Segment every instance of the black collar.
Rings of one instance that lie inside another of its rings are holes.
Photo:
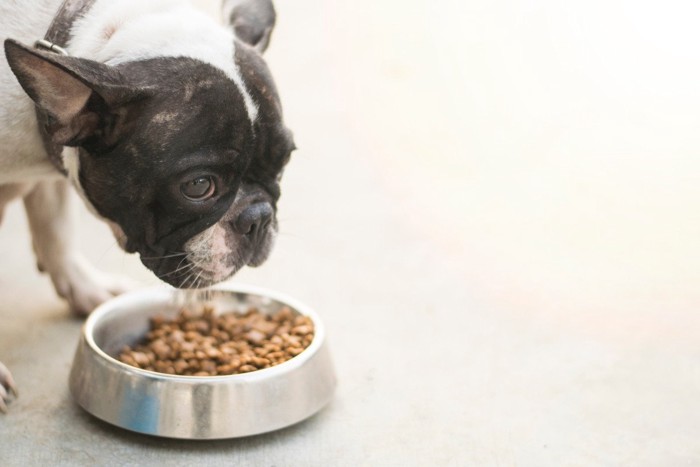
[[[65,55],[67,54],[65,48],[70,38],[70,33],[73,25],[76,19],[85,15],[94,4],[96,0],[64,0],[49,27],[43,40],[40,40],[35,43],[35,47],[44,50]],[[62,154],[63,146],[55,144],[50,138],[45,129],[48,123],[48,115],[43,111],[37,107],[36,111],[39,130],[45,149],[49,158],[55,167],[63,174],[67,175],[61,155]]]

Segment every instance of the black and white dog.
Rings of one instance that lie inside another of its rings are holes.
[[[123,289],[118,282],[93,269],[75,250],[67,215],[68,188],[72,185],[95,214],[109,224],[124,251],[140,253],[141,261],[161,279],[179,288],[200,288],[228,278],[244,265],[258,266],[268,257],[277,228],[276,208],[282,171],[294,148],[292,136],[283,124],[280,104],[272,78],[261,56],[269,41],[276,15],[269,0],[225,0],[223,7],[230,26],[221,25],[183,0],[96,0],[72,22],[64,55],[33,47],[65,5],[62,0],[0,1],[0,36],[4,41],[5,55],[0,60],[0,216],[6,203],[20,197],[24,200],[39,268],[49,274],[58,294],[66,299],[74,311],[87,314],[97,305]],[[14,384],[8,371],[0,362],[0,409]],[[60,148],[55,162],[50,159],[50,147]],[[37,120],[37,110],[47,118]]]

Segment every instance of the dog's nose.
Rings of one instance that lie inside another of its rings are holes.
[[[245,235],[256,235],[268,226],[273,216],[273,209],[270,203],[266,202],[261,202],[250,205],[241,212],[235,220],[233,224],[234,229],[239,233]]]

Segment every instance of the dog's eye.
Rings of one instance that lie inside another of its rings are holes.
[[[193,201],[201,201],[210,198],[214,195],[216,187],[212,177],[199,177],[182,184],[180,190],[184,197]]]

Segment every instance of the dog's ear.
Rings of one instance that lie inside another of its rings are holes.
[[[128,86],[119,72],[112,67],[94,61],[44,52],[25,46],[13,40],[7,39],[4,43],[5,53],[11,69],[25,91],[36,104],[50,115],[52,122],[47,126],[47,130],[55,143],[68,146],[76,146],[100,130],[104,124],[105,116],[111,109],[136,97],[136,90]]]
[[[273,4],[271,0],[224,0],[223,5],[224,19],[232,27],[237,38],[255,48],[258,52],[263,53],[268,47],[276,19],[276,13]]]

